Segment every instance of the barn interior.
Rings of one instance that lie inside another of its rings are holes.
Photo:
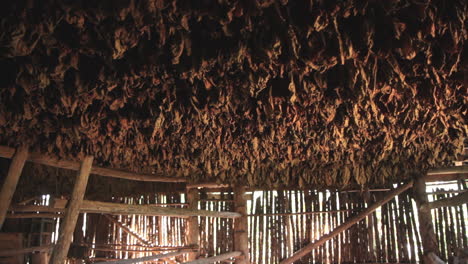
[[[75,0],[0,0],[0,247],[0,264],[169,263],[234,263],[238,264],[343,263],[468,263],[468,59],[468,1],[418,0],[196,0]]]

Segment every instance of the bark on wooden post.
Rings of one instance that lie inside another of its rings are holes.
[[[423,244],[424,263],[434,263],[431,259],[427,257],[431,252],[438,256],[439,254],[437,240],[432,221],[432,217],[428,199],[426,191],[426,187],[425,178],[421,175],[416,175],[415,178],[413,190],[414,192],[414,197],[417,205],[418,211],[419,227],[419,231],[421,238],[422,246]]]
[[[189,246],[196,246],[199,250],[199,231],[198,216],[193,216],[188,218],[187,231],[187,242]],[[194,188],[195,189],[188,189],[187,192],[188,209],[197,210],[198,208],[198,204],[199,196],[198,189]],[[199,256],[199,252],[192,252],[187,255],[188,261],[193,261]]]
[[[234,245],[235,251],[240,251],[243,255],[236,259],[235,264],[250,264],[250,257],[248,243],[248,223],[246,205],[247,205],[245,197],[245,187],[234,187],[234,201],[235,211],[242,216],[234,220]]]
[[[93,160],[93,156],[87,156],[83,161],[76,179],[74,187],[71,198],[68,203],[64,219],[60,230],[58,239],[51,256],[50,263],[53,264],[64,264],[71,242],[72,237],[78,217],[83,200],[89,176],[92,166]]]
[[[7,211],[9,207],[19,179],[28,156],[28,147],[23,146],[18,148],[12,158],[12,161],[7,175],[1,189],[0,194],[0,230],[2,227],[6,217]]]

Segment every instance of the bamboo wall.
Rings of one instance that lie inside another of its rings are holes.
[[[306,191],[283,190],[285,191],[257,191],[252,193],[247,205],[248,213],[249,243],[252,263],[277,263],[302,247],[332,230],[354,214],[380,198],[385,192],[372,192],[368,193],[306,190]],[[403,193],[343,233],[331,240],[302,259],[300,263],[417,263],[421,252],[421,245],[418,228],[418,217],[416,211],[416,206],[411,197],[411,190]],[[78,225],[82,227],[76,230],[70,256],[88,256],[88,261],[106,260],[147,256],[170,249],[187,248],[186,233],[186,220],[171,217],[135,216],[114,216],[114,219],[140,235],[141,241],[128,234],[103,215],[86,214],[79,218]],[[451,260],[457,250],[468,246],[467,230],[468,218],[468,205],[432,210],[433,220],[439,243],[442,259]],[[211,256],[233,251],[234,244],[233,220],[204,217],[199,217],[201,256]],[[185,193],[170,193],[135,197],[113,198],[111,201],[132,204],[153,204],[182,207],[186,206]],[[233,192],[218,192],[214,193],[200,192],[199,209],[223,211],[233,211]],[[432,188],[430,199],[437,199],[452,196],[459,192],[468,190],[465,185],[458,185],[455,192],[448,192],[436,186]],[[184,256],[164,262],[185,261]]]

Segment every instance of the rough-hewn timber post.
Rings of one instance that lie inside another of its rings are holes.
[[[240,251],[243,255],[236,259],[235,264],[250,264],[250,257],[248,243],[248,225],[247,210],[246,206],[247,204],[245,196],[245,187],[234,187],[234,204],[236,212],[242,215],[242,216],[234,220],[234,245],[235,251]]]
[[[19,178],[21,174],[28,155],[28,147],[23,146],[18,148],[12,158],[12,161],[7,175],[1,189],[0,194],[0,229],[2,228],[5,218],[18,182]]]
[[[53,264],[64,264],[71,242],[73,234],[83,200],[89,176],[92,166],[93,160],[93,156],[88,156],[84,158],[82,163],[78,174],[75,183],[71,198],[68,203],[63,222],[60,230],[58,239],[51,256],[50,263]]]
[[[432,221],[431,209],[430,209],[426,191],[426,185],[424,177],[421,173],[420,175],[415,175],[414,186],[413,185],[414,197],[417,205],[418,211],[419,227],[419,231],[423,248],[424,255],[423,259],[424,263],[434,263],[427,257],[431,252],[439,256],[437,240],[435,233],[434,228]]]
[[[199,229],[198,216],[193,216],[188,218],[187,231],[187,242],[189,246],[195,246],[199,249]],[[187,189],[187,194],[188,208],[194,210],[198,209],[199,194],[197,188]],[[188,261],[193,261],[199,256],[199,252],[192,252],[188,254],[187,253]]]

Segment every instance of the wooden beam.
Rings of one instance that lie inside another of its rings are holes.
[[[242,215],[241,217],[234,220],[234,250],[242,252],[242,256],[236,259],[235,264],[250,264],[250,255],[248,245],[248,231],[247,206],[247,202],[245,196],[245,187],[237,186],[234,189],[234,207],[236,212]]]
[[[93,166],[91,173],[92,174],[108,177],[118,178],[130,180],[152,182],[186,182],[186,180],[182,178],[169,177],[161,175],[154,174],[150,174],[136,173],[118,169],[108,168],[104,168],[96,166]],[[59,160],[41,153],[30,153],[28,157],[28,161],[49,166],[65,169],[74,170],[79,170],[80,166],[80,162],[71,161]],[[0,157],[7,158],[11,158],[15,152],[13,148],[6,147],[4,146],[0,146]]]
[[[212,257],[202,259],[198,259],[193,261],[185,262],[182,264],[205,264],[212,263],[220,261],[223,261],[231,258],[235,258],[242,255],[242,252],[238,251],[234,251],[234,252],[227,253]]]
[[[209,183],[190,183],[192,184],[187,184],[186,187],[187,189],[198,188],[208,188],[206,189],[215,188],[228,188],[231,186],[227,184]]]
[[[290,257],[281,261],[281,264],[290,264],[301,259],[303,257],[310,253],[314,249],[322,245],[327,241],[335,237],[352,226],[366,217],[377,209],[381,206],[386,203],[392,199],[396,196],[405,191],[413,186],[413,182],[411,181],[392,190],[386,193],[381,199],[362,211],[358,214],[350,218],[344,223],[339,226],[329,233],[323,236],[318,240],[314,242],[309,244],[303,248],[296,252]]]
[[[72,237],[78,217],[83,200],[85,192],[93,161],[93,156],[88,156],[84,158],[82,163],[78,174],[75,183],[69,203],[68,203],[64,218],[59,234],[58,239],[51,256],[50,263],[53,264],[61,264],[65,262],[70,245],[72,241]]]
[[[441,181],[451,181],[461,179],[468,179],[468,166],[464,165],[465,166],[454,166],[445,168],[441,168],[435,169],[428,171],[425,177],[426,182]]]
[[[224,218],[235,218],[240,217],[240,214],[233,212],[221,212],[205,210],[201,210],[181,208],[162,207],[149,205],[134,205],[103,202],[84,200],[80,209],[80,213],[93,213],[117,215],[127,215],[131,214],[157,216],[167,216],[187,218],[193,216],[217,217]],[[64,212],[64,208],[56,208],[45,206],[25,205],[27,206],[12,206],[9,211],[16,212]]]
[[[428,205],[430,209],[434,209],[442,207],[457,206],[462,205],[466,203],[468,203],[468,192],[464,192],[452,197],[441,199],[428,203]]]
[[[432,217],[430,209],[428,205],[429,203],[426,191],[426,177],[423,175],[416,175],[415,178],[413,190],[418,212],[419,227],[419,231],[423,248],[423,263],[434,263],[428,256],[432,253],[438,255],[438,248],[437,239],[432,221]]]
[[[52,246],[48,245],[46,246],[32,247],[28,248],[16,249],[12,249],[4,250],[0,251],[0,257],[11,256],[19,255],[23,255],[38,252],[50,252],[48,251],[52,250]]]
[[[61,218],[65,215],[61,214],[55,214],[51,213],[47,214],[41,213],[29,213],[27,214],[7,214],[6,218],[11,219],[24,219],[43,218]]]
[[[192,216],[204,216],[208,217],[231,218],[235,218],[240,217],[240,214],[233,212],[222,212],[203,210],[196,210],[181,208],[158,207],[149,205],[135,205],[112,203],[104,202],[92,201],[84,200],[81,209],[82,212],[91,213],[101,213],[115,215],[129,215],[133,214],[138,215],[164,216],[181,217],[186,218]]]
[[[6,215],[16,188],[18,182],[22,172],[23,168],[28,156],[28,149],[26,146],[22,146],[15,151],[13,150],[14,154],[12,154],[13,158],[8,171],[7,175],[0,191],[0,229],[1,229],[5,220]]]
[[[188,218],[187,225],[187,244],[199,248],[199,231],[198,216],[192,216]],[[198,189],[194,188],[192,189],[188,189],[187,192],[188,209],[195,210],[199,209],[198,208],[199,194]],[[190,261],[196,260],[199,255],[199,252],[192,252],[187,255],[187,260]]]
[[[137,258],[132,259],[118,260],[114,261],[96,262],[93,264],[130,264],[143,262],[148,261],[153,261],[166,258],[178,256],[183,254],[187,252],[188,251],[182,250],[180,251],[167,253],[150,256]]]
[[[137,234],[131,230],[131,229],[124,225],[113,217],[109,215],[104,214],[104,218],[105,216],[109,221],[113,223],[125,232],[136,239],[141,243],[144,245],[151,246],[152,244],[146,240],[141,237]]]

